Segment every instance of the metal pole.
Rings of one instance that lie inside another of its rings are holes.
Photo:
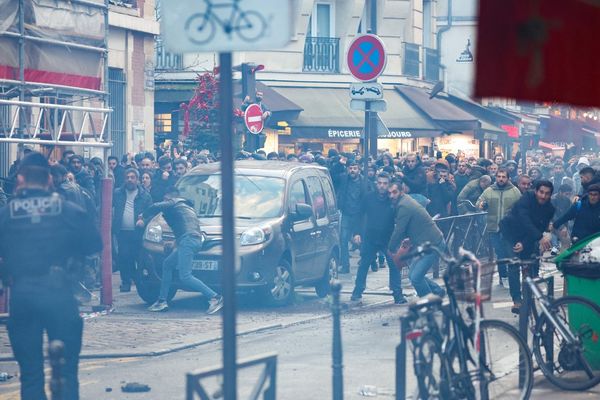
[[[363,143],[364,147],[363,151],[364,157],[364,168],[363,173],[365,177],[368,169],[369,161],[369,155],[370,133],[370,101],[365,101],[365,111],[364,134],[364,138]]]
[[[333,297],[332,311],[333,321],[333,334],[332,357],[332,364],[333,396],[333,400],[343,400],[343,360],[342,345],[341,330],[340,313],[341,309],[340,304],[340,294],[342,286],[338,280],[335,280],[331,285]]]
[[[113,302],[112,285],[112,204],[113,182],[108,173],[108,149],[105,148],[103,152],[104,164],[104,177],[102,181],[101,208],[101,232],[104,245],[101,257],[102,282],[101,299],[101,305],[107,308],[111,307]],[[105,93],[103,96],[103,108],[108,108],[108,53],[104,53],[102,57],[104,62],[103,69],[103,89]],[[105,28],[104,37],[104,43],[106,50],[108,47],[108,9],[108,0],[105,0],[104,19]],[[107,142],[110,144],[112,139],[110,123],[111,113],[108,113],[107,134]]]
[[[369,153],[375,161],[377,159],[378,145],[378,136],[377,132],[373,132],[373,122],[377,116],[377,112],[372,111],[368,113],[369,115],[369,141],[370,139],[369,147],[370,151]],[[370,31],[373,35],[377,35],[377,0],[370,0]]]
[[[234,185],[232,129],[233,119],[232,60],[232,53],[219,53],[220,75],[219,95],[220,103],[220,131],[222,191],[222,228],[223,239],[222,256],[222,281],[224,304],[222,316],[223,320],[223,353],[224,375],[223,387],[225,400],[235,400],[237,395],[236,334],[235,274],[234,212],[233,191]]]
[[[406,394],[406,352],[407,348],[406,339],[406,333],[408,330],[408,320],[404,317],[400,317],[400,342],[396,349],[396,400],[405,400]]]
[[[522,283],[522,294],[523,302],[520,308],[519,319],[519,330],[520,334],[527,344],[528,342],[528,322],[531,310],[532,294],[528,284],[526,283],[525,276],[523,276]],[[524,368],[524,364],[522,361],[526,354],[519,354],[520,363],[519,366],[519,387],[523,387],[525,378],[526,372]],[[521,266],[517,265],[514,265],[513,268],[517,268],[521,269]]]
[[[102,181],[101,215],[100,226],[103,245],[101,256],[102,281],[101,296],[101,305],[107,308],[111,307],[113,303],[112,286],[112,204],[113,182],[111,178],[105,177]]]
[[[19,92],[19,100],[23,102],[25,99],[25,79],[24,75],[25,65],[24,66],[25,58],[25,9],[24,11],[25,4],[25,0],[19,0],[19,51],[18,55],[19,59],[19,79],[20,83]],[[24,138],[25,123],[24,118],[25,113],[21,107],[17,107],[19,114],[18,116],[19,120],[19,137]],[[22,157],[23,144],[18,144],[18,153],[17,158]]]

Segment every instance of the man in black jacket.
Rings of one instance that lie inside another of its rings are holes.
[[[570,220],[574,220],[573,228],[571,234],[572,241],[576,242],[600,231],[600,184],[592,184],[587,189],[587,194],[580,200],[575,203],[561,216],[555,221],[553,225],[557,229]]]
[[[427,182],[425,170],[417,153],[412,153],[406,156],[403,170],[399,175],[402,179],[403,183],[410,188],[410,193],[417,193],[422,195],[426,195]]]
[[[509,213],[500,223],[500,229],[502,236],[508,247],[508,252],[522,259],[529,259],[533,255],[537,255],[540,247],[543,251],[549,250],[552,246],[550,234],[544,235],[549,229],[555,210],[551,202],[553,187],[552,182],[545,180],[537,180],[535,186],[535,190],[526,192],[513,206]],[[510,293],[514,303],[512,311],[518,314],[521,303],[521,294],[520,271],[519,266],[509,266],[508,274]],[[529,271],[533,276],[537,275],[537,268],[532,266]]]
[[[359,233],[362,200],[367,192],[367,186],[366,181],[360,174],[359,166],[356,161],[348,161],[347,174],[342,177],[336,194],[338,206],[341,212],[340,242],[341,250],[341,264],[340,273],[349,273],[349,257],[348,244],[351,239]]]
[[[375,191],[371,191],[366,194],[361,205],[361,212],[363,220],[363,227],[361,235],[354,239],[361,243],[361,257],[351,300],[356,301],[360,299],[366,287],[366,280],[369,267],[376,257],[378,250],[386,255],[389,273],[389,286],[392,291],[395,304],[403,304],[407,301],[402,293],[399,270],[395,266],[387,250],[387,245],[394,229],[395,210],[388,193],[391,177],[386,173],[380,173],[377,177]]]
[[[112,229],[117,241],[117,265],[120,271],[121,281],[120,292],[129,292],[131,289],[131,284],[133,280],[136,266],[136,262],[141,245],[143,229],[136,227],[137,216],[143,213],[146,209],[152,205],[152,198],[148,193],[139,183],[139,172],[131,168],[125,172],[125,183],[123,187],[119,188],[114,192],[113,199],[113,212]]]
[[[177,188],[171,187],[166,190],[164,202],[154,204],[139,217],[137,226],[142,227],[153,217],[161,212],[164,219],[172,230],[175,237],[177,248],[163,260],[162,278],[159,298],[148,310],[156,312],[168,310],[167,298],[172,281],[172,276],[175,269],[179,270],[179,280],[185,287],[203,294],[209,299],[209,307],[206,313],[213,314],[223,307],[223,297],[217,294],[203,282],[192,275],[192,263],[194,254],[202,248],[204,237],[201,231],[197,215],[190,201],[180,197]]]

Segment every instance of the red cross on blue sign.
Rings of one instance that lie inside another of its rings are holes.
[[[386,62],[386,52],[382,41],[377,35],[367,34],[356,37],[350,46],[347,55],[347,63],[350,73],[357,79],[364,82],[375,80],[382,73],[385,68]]]

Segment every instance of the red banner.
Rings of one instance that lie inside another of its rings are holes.
[[[475,95],[479,97],[506,97],[540,102],[547,101],[568,103],[578,105],[600,107],[600,11],[600,1],[595,0],[495,0],[480,0],[478,39],[477,43]]]

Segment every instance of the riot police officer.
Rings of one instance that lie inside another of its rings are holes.
[[[65,400],[78,399],[78,364],[82,341],[83,322],[80,317],[77,303],[73,295],[68,266],[79,264],[73,261],[102,250],[101,238],[88,213],[76,205],[49,191],[52,182],[48,162],[41,153],[32,153],[23,159],[17,174],[17,194],[0,212],[0,254],[11,291],[8,331],[13,352],[20,368],[21,396],[23,400],[45,400],[44,381],[43,334],[47,333],[49,340],[61,340],[64,344],[63,392]]]

